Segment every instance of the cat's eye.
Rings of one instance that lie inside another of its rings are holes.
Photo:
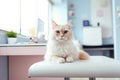
[[[69,31],[65,30],[64,33],[67,33]]]
[[[56,31],[56,33],[60,33],[60,31]]]

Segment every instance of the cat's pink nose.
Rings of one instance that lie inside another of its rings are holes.
[[[64,35],[61,35],[61,37],[64,37]]]

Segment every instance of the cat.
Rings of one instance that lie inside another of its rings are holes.
[[[80,60],[85,60],[89,59],[89,57],[88,53],[81,49],[80,50],[80,45],[78,45],[78,44],[74,39],[71,28],[72,22],[70,21],[68,21],[68,23],[64,25],[58,25],[54,20],[52,23],[52,30],[51,30],[49,39],[47,45],[47,51],[44,57],[45,61],[50,61],[59,63],[72,62],[76,60],[82,59]]]

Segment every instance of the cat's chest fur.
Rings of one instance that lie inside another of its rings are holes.
[[[49,49],[51,50],[49,50],[52,54],[53,55],[62,56],[60,57],[65,57],[69,55],[71,55],[78,52],[77,51],[75,44],[71,41],[68,42],[62,42],[64,43],[55,42],[51,42],[49,45]]]

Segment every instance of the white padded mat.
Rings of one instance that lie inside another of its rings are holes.
[[[30,66],[29,70],[28,71],[28,75],[32,77],[118,77],[116,78],[120,77],[120,62],[116,60],[106,57],[102,56],[91,56],[89,60],[81,60],[70,63],[63,63],[63,64],[51,62],[44,62],[46,61],[37,62]]]

